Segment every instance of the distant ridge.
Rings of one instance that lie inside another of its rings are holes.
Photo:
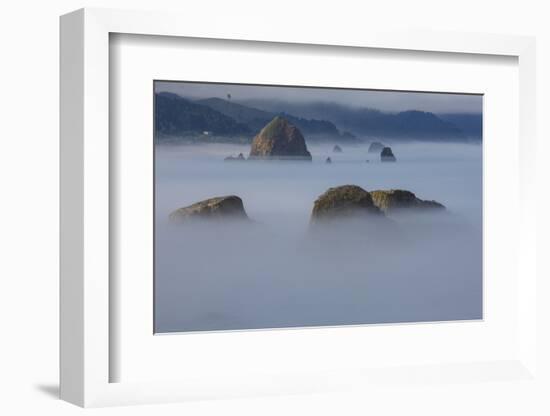
[[[483,117],[481,113],[447,113],[439,114],[438,112],[437,116],[444,120],[452,123],[462,130],[466,136],[473,138],[481,139],[483,134]]]
[[[207,133],[217,135],[248,135],[251,133],[249,127],[223,114],[208,107],[185,99],[178,95],[170,93],[165,92],[156,94],[155,99],[155,131],[157,139],[162,140],[163,137],[181,136],[185,134],[194,134],[198,135]]]
[[[271,101],[254,99],[243,101],[243,103],[263,111],[286,111],[299,117],[312,118],[320,118],[329,120],[341,129],[345,129],[361,137],[376,137],[407,140],[408,139],[434,141],[466,141],[471,138],[480,140],[481,134],[477,134],[475,129],[467,129],[459,115],[453,118],[449,113],[443,117],[431,112],[413,110],[391,113],[369,108],[357,108],[329,102],[289,103],[281,101]],[[464,126],[464,130],[458,126]]]
[[[208,98],[206,99],[196,100],[195,103],[207,106],[231,118],[240,123],[248,125],[251,128],[259,131],[267,122],[273,118],[273,113],[253,108],[224,99],[218,98]]]
[[[352,143],[375,139],[392,140],[441,141],[478,141],[482,139],[482,114],[443,114],[414,110],[392,113],[366,108],[354,108],[334,103],[323,102],[303,103],[286,103],[278,101],[249,100],[243,103],[228,99],[212,98],[193,100],[167,91],[155,94],[155,137],[161,141],[191,141],[243,143],[250,143],[253,137],[276,116],[281,116],[300,129],[308,142],[324,141]]]
[[[295,116],[284,111],[272,112],[261,110],[228,100],[219,98],[208,98],[195,101],[196,103],[207,106],[223,114],[232,118],[239,123],[245,124],[255,133],[259,132],[268,122],[278,115],[282,116],[301,130],[306,135],[314,135],[329,138],[337,141],[341,140],[346,141],[354,140],[356,138],[351,135],[340,132],[334,123],[326,120],[310,119]],[[310,137],[309,139],[314,140],[319,139]]]

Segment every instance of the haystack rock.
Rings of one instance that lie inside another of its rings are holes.
[[[234,195],[229,196],[215,197],[198,202],[186,207],[180,208],[172,212],[169,217],[172,222],[185,222],[195,220],[249,220],[244,208],[242,199]]]
[[[369,153],[379,153],[383,150],[385,146],[383,143],[377,142],[372,142],[369,147],[368,152]]]
[[[397,160],[396,159],[390,147],[384,147],[381,153],[380,152],[380,157],[382,162],[394,162]]]
[[[254,137],[250,152],[249,159],[277,159],[306,160],[311,161],[312,157],[307,148],[304,137],[298,128],[290,123],[283,116],[277,116],[270,122]]]
[[[333,148],[333,153],[342,153],[342,149],[339,145],[335,145]]]
[[[415,194],[409,191],[405,190],[391,189],[393,190],[378,190],[370,192],[374,203],[380,210],[387,214],[402,210],[404,211],[409,209],[420,210],[445,210],[445,206],[436,201],[424,200],[417,198]]]
[[[327,220],[333,220],[368,216],[379,217],[384,217],[383,213],[374,203],[370,193],[358,186],[354,185],[346,185],[337,187],[330,188],[324,193],[318,197],[314,204],[311,216],[311,223],[323,222]]]

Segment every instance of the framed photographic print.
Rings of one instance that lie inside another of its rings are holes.
[[[360,38],[344,33],[327,38],[320,27],[306,35],[292,30],[281,33],[269,24],[245,37],[233,35],[228,25],[207,29],[195,22],[183,27],[177,15],[86,9],[61,17],[61,243],[61,397],[82,407],[320,391],[432,380],[447,381],[522,381],[535,377],[535,219],[531,214],[534,158],[529,149],[534,140],[534,41],[530,38],[468,34],[386,33],[372,29]]]
[[[171,81],[154,81],[155,158],[154,187],[155,219],[154,288],[155,333],[280,328],[482,319],[482,95],[301,87]]]

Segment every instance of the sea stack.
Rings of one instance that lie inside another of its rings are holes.
[[[433,210],[445,211],[445,206],[437,201],[420,199],[412,192],[405,190],[392,189],[388,190],[378,190],[370,192],[374,203],[378,208],[386,214],[397,212],[403,210],[408,210],[412,209],[420,211]]]
[[[236,156],[231,155],[225,158],[224,157],[224,161],[242,161],[246,160],[244,157],[243,153],[239,153],[238,156],[234,157]]]
[[[307,148],[304,137],[298,128],[289,122],[283,116],[277,116],[270,122],[254,137],[249,155],[249,159],[274,159],[303,160],[312,161],[311,155]]]
[[[214,197],[198,202],[186,207],[180,208],[172,212],[169,217],[172,222],[181,223],[196,220],[249,220],[244,208],[243,202],[240,197],[233,195],[228,196]]]
[[[375,205],[371,194],[359,186],[353,185],[344,185],[339,187],[330,188],[324,193],[318,197],[314,204],[311,216],[311,222],[314,223],[324,222],[328,220],[338,220],[362,217],[367,216],[384,217],[383,212]]]
[[[342,149],[339,145],[335,145],[333,148],[333,153],[342,153]]]
[[[396,160],[391,148],[389,147],[384,147],[381,153],[380,154],[381,162],[395,162]]]

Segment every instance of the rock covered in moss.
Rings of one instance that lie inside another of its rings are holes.
[[[234,195],[215,197],[197,202],[189,206],[180,208],[172,212],[169,217],[172,222],[186,222],[192,220],[247,220],[249,219],[245,211],[242,199]]]
[[[445,206],[438,202],[431,200],[424,200],[417,198],[414,193],[406,190],[393,189],[389,190],[378,190],[370,192],[375,205],[386,214],[400,210],[406,210],[410,209],[421,210],[429,210],[433,209],[438,210],[445,210]]]
[[[254,137],[249,155],[249,159],[286,159],[307,160],[311,161],[311,155],[307,148],[305,140],[300,130],[289,122],[283,116],[277,116],[270,122]]]
[[[383,217],[383,213],[374,203],[370,193],[358,186],[354,185],[346,185],[337,187],[330,188],[315,200],[310,220],[313,222],[320,222],[326,220],[342,219],[369,216]]]

